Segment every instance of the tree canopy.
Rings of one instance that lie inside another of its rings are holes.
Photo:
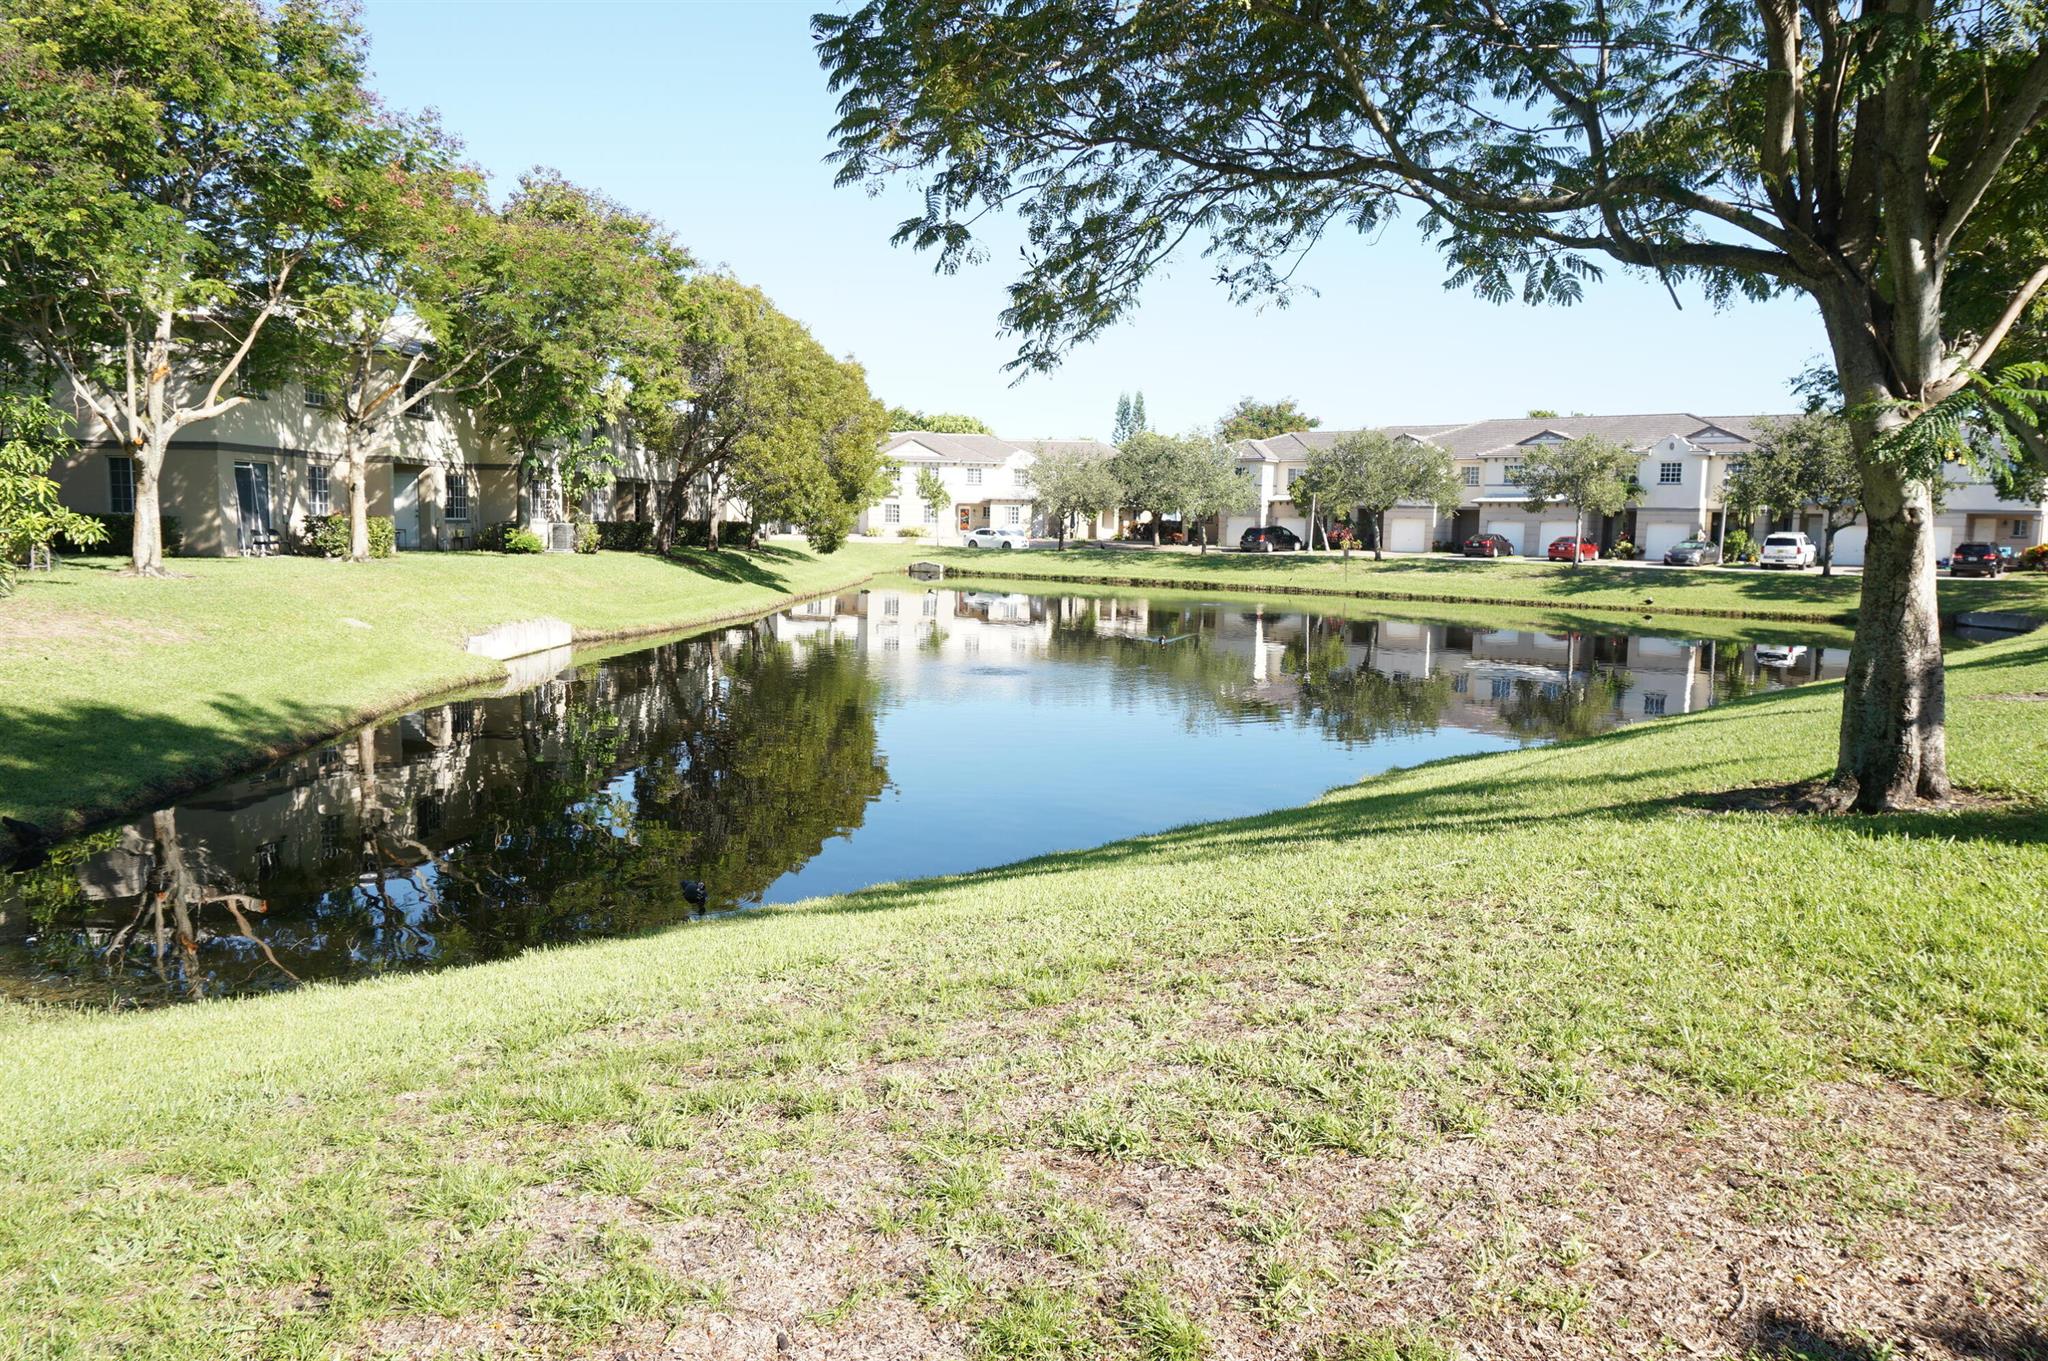
[[[899,406],[891,406],[887,413],[888,431],[893,432],[922,431],[934,433],[992,435],[996,433],[986,423],[970,415],[943,412],[929,413]]]
[[[1618,513],[1642,491],[1636,475],[1641,460],[1636,452],[1598,436],[1587,436],[1555,444],[1532,446],[1524,459],[1520,482],[1526,494],[1525,509],[1537,513],[1553,502],[1561,502],[1574,509],[1574,541],[1583,539],[1586,517],[1602,517]],[[1575,570],[1580,563],[1576,549],[1570,563]]]
[[[82,544],[103,541],[106,528],[97,520],[62,507],[58,499],[59,485],[48,475],[54,459],[65,444],[65,417],[40,395],[0,390],[0,595],[12,589],[16,564],[62,535]]]
[[[1833,542],[1838,529],[1853,524],[1861,513],[1862,478],[1855,459],[1847,421],[1822,409],[1780,421],[1763,421],[1754,445],[1729,473],[1723,492],[1730,512],[1747,518],[1766,508],[1796,515],[1809,504],[1820,511],[1823,521],[1821,555],[1824,574],[1831,574]]]
[[[1291,492],[1297,503],[1311,499],[1333,515],[1362,512],[1375,526],[1374,559],[1384,558],[1385,513],[1404,502],[1435,506],[1456,505],[1462,493],[1450,455],[1435,445],[1391,437],[1381,431],[1369,429],[1345,433],[1326,448],[1312,449]]]
[[[982,256],[977,221],[1015,206],[1028,238],[1002,323],[1021,342],[1015,365],[1040,370],[1129,314],[1145,281],[1181,248],[1196,249],[1237,299],[1286,293],[1301,255],[1329,230],[1379,231],[1405,211],[1443,248],[1448,283],[1500,301],[1572,303],[1616,265],[1716,302],[1803,292],[1820,310],[1850,418],[1870,532],[1832,801],[1875,811],[1948,796],[1932,518],[1942,458],[2041,463],[2048,371],[2026,340],[2039,332],[2048,265],[2040,223],[2048,200],[2048,22],[2039,10],[1979,0],[1565,0],[1561,3],[1372,5],[1341,0],[1195,0],[1173,5],[1068,4],[1060,0],[873,0],[812,20],[820,59],[841,99],[836,152],[843,184],[915,177],[923,206],[895,235],[951,268]]]
[[[1247,395],[1225,414],[1219,426],[1220,437],[1227,442],[1262,439],[1296,431],[1313,430],[1321,425],[1320,420],[1301,411],[1293,398],[1287,398],[1274,402],[1260,402]]]
[[[1059,546],[1063,548],[1070,519],[1077,516],[1089,516],[1118,507],[1124,500],[1123,490],[1111,470],[1109,459],[1098,453],[1070,447],[1055,446],[1038,449],[1031,473],[1035,509],[1053,523]]]

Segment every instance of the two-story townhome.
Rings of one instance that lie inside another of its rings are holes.
[[[881,450],[895,468],[887,493],[858,517],[857,533],[894,537],[905,527],[922,527],[934,540],[949,541],[980,527],[1015,528],[1034,535],[1049,535],[1053,529],[1036,510],[1031,470],[1041,452],[1074,450],[1105,458],[1115,453],[1114,447],[1094,440],[1009,440],[994,436],[913,431],[893,433],[884,440]],[[920,472],[935,471],[945,487],[949,502],[936,513],[923,501],[918,488]],[[1105,509],[1088,523],[1069,527],[1070,536],[1088,538],[1113,536],[1116,525],[1115,509]]]
[[[185,555],[243,556],[279,551],[303,530],[307,518],[348,510],[342,426],[326,393],[295,379],[268,391],[244,390],[245,401],[218,417],[189,426],[172,441],[158,487],[161,514],[176,521]],[[391,517],[400,551],[468,548],[484,527],[514,520],[537,531],[552,548],[569,547],[565,508],[551,476],[521,474],[519,452],[484,428],[464,405],[433,393],[400,414],[385,415],[371,428],[366,483],[370,515]],[[61,408],[80,411],[75,446],[53,469],[64,505],[87,514],[131,514],[135,506],[135,463],[111,431],[61,389],[54,395]],[[616,429],[607,431],[621,459],[617,483],[584,509],[593,518],[653,518],[668,484],[666,471]]]
[[[1523,467],[1543,447],[1590,435],[1609,439],[1641,454],[1636,476],[1642,491],[1625,511],[1584,528],[1604,549],[1626,539],[1654,558],[1689,536],[1719,539],[1732,527],[1758,532],[1793,523],[1818,538],[1822,523],[1814,511],[1777,509],[1747,527],[1726,520],[1724,490],[1729,472],[1753,446],[1762,416],[1705,417],[1683,412],[1612,416],[1535,417],[1489,420],[1459,425],[1382,426],[1389,436],[1434,444],[1452,455],[1464,496],[1449,513],[1427,506],[1398,506],[1387,515],[1387,549],[1409,553],[1484,533],[1501,534],[1524,556],[1543,556],[1550,542],[1573,532],[1573,511],[1562,504],[1531,513],[1522,484]],[[1989,481],[1953,466],[1934,530],[1938,557],[1959,541],[1982,540],[2023,548],[2048,540],[2048,517],[2042,504],[2002,499]],[[1312,450],[1327,448],[1347,432],[1318,430],[1288,434],[1238,445],[1238,465],[1257,489],[1257,509],[1220,526],[1225,543],[1253,524],[1282,524],[1307,537],[1309,509],[1291,494]],[[1843,565],[1861,564],[1866,531],[1857,525],[1837,531],[1833,559]],[[1346,512],[1318,507],[1326,522]]]

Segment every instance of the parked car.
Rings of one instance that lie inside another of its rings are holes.
[[[1818,551],[1814,544],[1803,532],[1782,531],[1768,534],[1761,550],[1760,565],[1765,568],[1786,568],[1801,569],[1815,566],[1818,560]]]
[[[1585,561],[1597,559],[1600,551],[1598,544],[1591,540],[1581,539],[1576,541],[1570,536],[1564,536],[1553,541],[1548,548],[1548,557],[1552,561]]]
[[[1794,666],[1805,658],[1808,649],[1803,644],[1758,644],[1755,649],[1755,660],[1760,667],[1782,669]]]
[[[1721,550],[1713,541],[1702,539],[1687,539],[1673,546],[1664,554],[1663,561],[1666,565],[1688,565],[1693,566],[1719,564],[1722,560]]]
[[[1988,543],[1978,542],[1967,542],[1956,546],[1952,552],[1949,570],[1953,577],[1978,576],[1998,578],[2006,569],[2006,562],[1996,547]]]
[[[1021,530],[1016,528],[983,527],[969,532],[964,537],[964,544],[970,548],[995,548],[1003,550],[1026,549],[1030,547],[1029,537]]]
[[[1515,549],[1512,543],[1502,535],[1490,533],[1482,533],[1466,539],[1463,545],[1463,556],[1470,557],[1494,558],[1515,555]]]
[[[1295,551],[1302,548],[1302,540],[1292,531],[1284,526],[1270,525],[1246,529],[1241,536],[1239,545],[1240,551],[1253,552]]]

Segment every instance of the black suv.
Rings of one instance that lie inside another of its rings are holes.
[[[1240,551],[1255,552],[1295,551],[1302,547],[1302,541],[1294,532],[1284,526],[1271,525],[1248,528],[1241,536],[1239,545]]]
[[[2005,561],[1998,549],[1989,543],[1969,542],[1955,547],[1950,562],[1950,576],[1977,576],[1998,577],[2005,569]]]

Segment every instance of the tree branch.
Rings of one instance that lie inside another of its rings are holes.
[[[1953,187],[1943,184],[1947,206],[1933,239],[1936,258],[1945,258],[1953,242],[2022,138],[2028,133],[2048,99],[2048,40],[2044,40],[2011,96],[2004,105],[1983,148],[1958,173]]]

